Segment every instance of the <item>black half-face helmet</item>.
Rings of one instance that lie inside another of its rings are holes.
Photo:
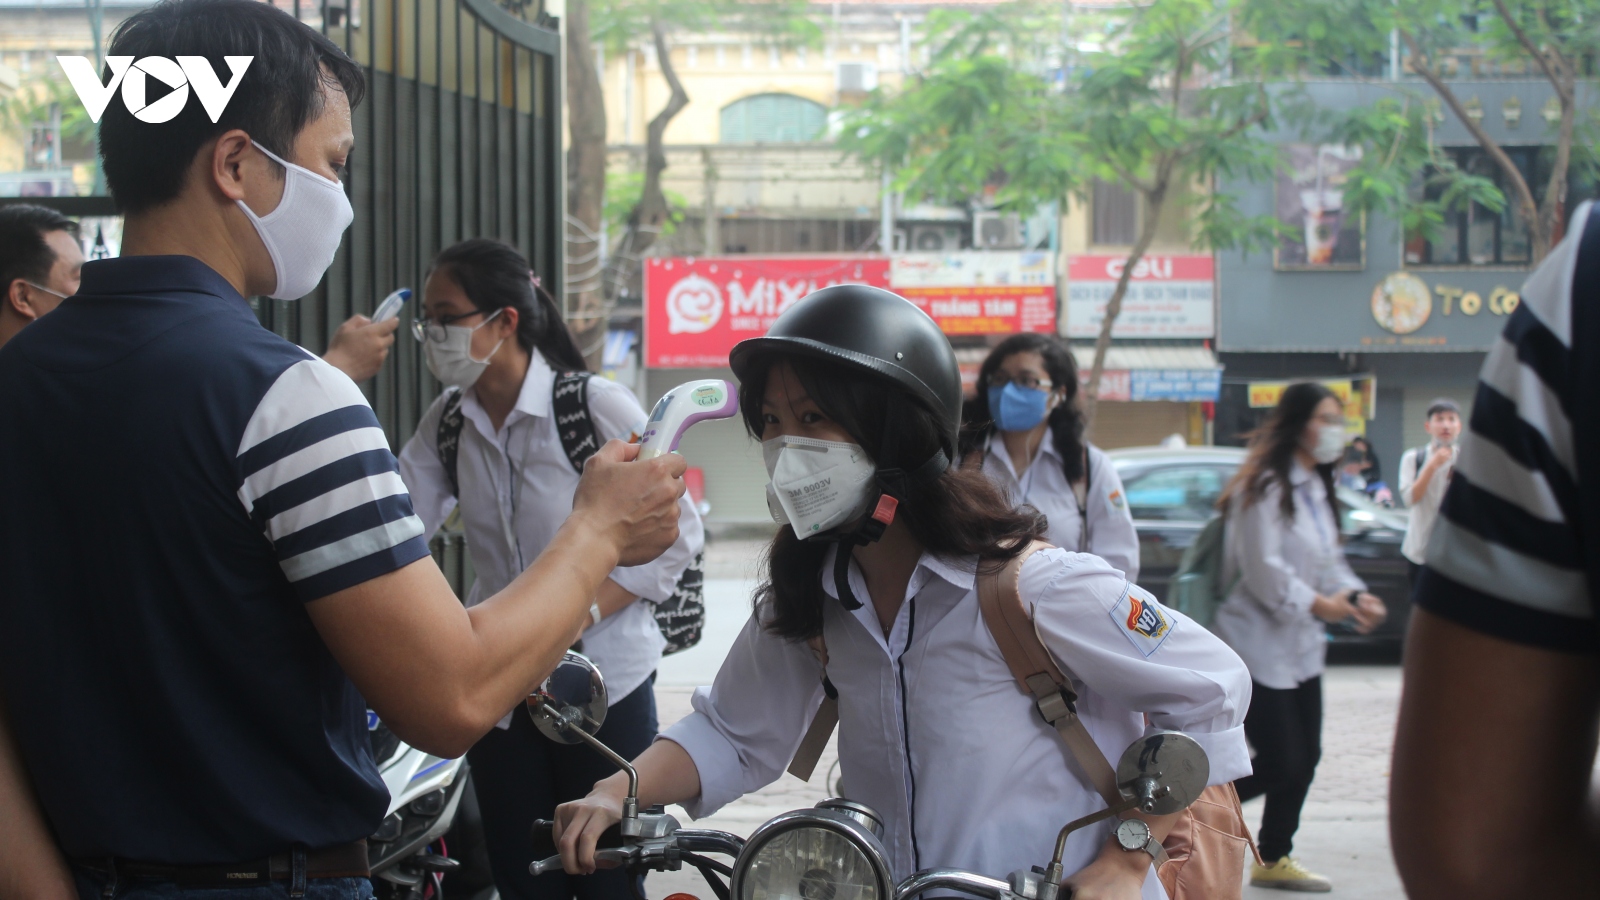
[[[961,375],[953,349],[938,325],[913,303],[887,290],[855,283],[822,288],[799,301],[779,316],[765,336],[742,341],[730,352],[730,366],[742,382],[765,359],[776,355],[810,357],[850,366],[899,385],[943,416],[947,429],[944,449],[947,460],[956,460],[962,403]]]

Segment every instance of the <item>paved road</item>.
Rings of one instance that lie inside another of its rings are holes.
[[[1326,678],[1326,718],[1323,760],[1304,813],[1294,853],[1310,867],[1334,879],[1335,896],[1355,900],[1392,900],[1403,896],[1389,850],[1386,821],[1389,755],[1400,688],[1399,669],[1392,666],[1341,666],[1330,669]],[[708,625],[700,646],[662,661],[657,687],[660,720],[664,728],[689,713],[693,687],[709,683],[728,647],[749,616],[756,544],[726,542],[713,545],[708,557],[707,586]],[[746,835],[767,819],[784,811],[809,806],[831,794],[823,787],[824,775],[837,757],[831,744],[810,784],[788,776],[695,824]],[[708,899],[712,896],[697,873],[684,872],[652,876],[649,892],[655,899],[680,890]],[[1246,887],[1246,900],[1283,897],[1282,893]],[[1262,802],[1258,800],[1245,807],[1251,828],[1259,825]],[[681,809],[673,809],[684,823],[690,821]]]

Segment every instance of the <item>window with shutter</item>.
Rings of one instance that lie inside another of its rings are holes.
[[[821,137],[826,121],[826,109],[823,105],[799,96],[777,93],[767,93],[739,99],[721,110],[721,143],[760,143],[813,141]]]

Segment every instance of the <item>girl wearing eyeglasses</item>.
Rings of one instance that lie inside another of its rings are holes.
[[[1106,454],[1084,440],[1085,421],[1076,401],[1078,389],[1077,367],[1070,351],[1060,342],[1040,334],[1024,333],[1012,336],[994,348],[979,369],[976,398],[966,404],[966,423],[962,438],[963,465],[979,465],[1015,507],[1030,506],[1047,516],[1049,527],[1046,539],[1056,547],[1098,555],[1137,584],[1140,560],[1138,538],[1119,477]]]
[[[465,601],[469,607],[509,583],[540,555],[571,511],[579,476],[558,432],[553,394],[560,373],[584,372],[586,365],[552,297],[536,285],[526,259],[509,245],[476,238],[447,248],[436,258],[425,286],[422,313],[412,327],[431,371],[448,388],[428,410],[399,456],[400,472],[428,535],[458,506],[476,581]],[[558,803],[583,795],[589,784],[612,771],[609,763],[583,746],[558,746],[538,735],[529,717],[508,716],[468,752],[495,881],[501,897],[525,900],[632,900],[626,877],[617,871],[579,880],[557,872],[535,878],[526,871],[534,850],[528,837],[534,818],[549,818]],[[606,674],[613,701],[599,737],[623,754],[639,754],[654,740],[657,726],[652,680],[666,643],[649,602],[666,600],[703,544],[703,529],[690,499],[680,500],[679,541],[648,565],[615,568],[595,598],[582,646]],[[629,438],[641,430],[647,416],[630,391],[611,380],[588,377],[584,404],[599,442]]]
[[[1213,630],[1245,660],[1254,684],[1244,729],[1255,752],[1254,773],[1235,784],[1242,800],[1267,797],[1259,838],[1260,855],[1268,864],[1253,866],[1252,885],[1317,893],[1332,889],[1328,879],[1309,871],[1288,855],[1321,750],[1322,684],[1327,642],[1325,623],[1351,621],[1359,632],[1368,633],[1386,617],[1384,605],[1351,570],[1342,552],[1333,468],[1345,453],[1345,414],[1338,398],[1325,386],[1305,381],[1288,387],[1264,425],[1252,434],[1248,456],[1218,502],[1226,518],[1222,583],[1231,586],[1213,621]]]

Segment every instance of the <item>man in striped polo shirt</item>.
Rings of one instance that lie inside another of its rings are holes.
[[[1391,791],[1391,834],[1402,877],[1411,898],[1593,897],[1600,884],[1600,847],[1590,790],[1600,709],[1600,636],[1595,619],[1600,574],[1600,212],[1587,202],[1575,212],[1566,237],[1529,278],[1504,333],[1484,362],[1470,423],[1416,590]]]
[[[7,475],[0,511],[0,897],[370,897],[363,840],[377,828],[390,801],[369,750],[364,711],[369,704],[401,739],[441,757],[458,757],[544,678],[583,628],[594,593],[614,567],[649,561],[675,541],[683,460],[634,461],[636,450],[614,441],[595,455],[577,489],[572,514],[543,555],[505,589],[468,611],[455,598],[434,563],[384,434],[362,394],[344,373],[259,326],[246,296],[301,297],[321,279],[353,214],[339,179],[353,143],[350,111],[364,90],[362,69],[331,41],[270,4],[246,0],[165,0],[120,25],[107,58],[207,59],[225,73],[224,56],[253,58],[217,121],[194,99],[170,122],[143,123],[114,96],[100,123],[105,177],[126,220],[122,258],[86,263],[79,292],[0,349],[0,471]]]

